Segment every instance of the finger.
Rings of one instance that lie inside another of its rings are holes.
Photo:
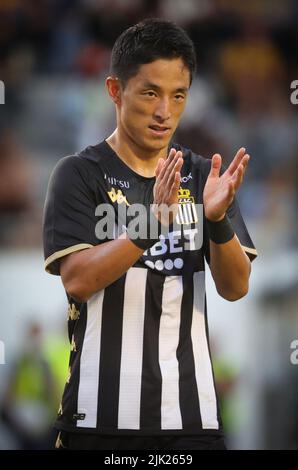
[[[211,166],[209,176],[214,177],[218,177],[220,173],[221,163],[222,163],[222,159],[220,154],[214,154],[211,161]]]
[[[169,204],[177,203],[178,201],[178,192],[180,185],[181,179],[181,175],[179,171],[177,171],[174,176],[174,180],[170,188],[169,193]]]
[[[169,163],[166,169],[165,170],[163,177],[163,183],[166,184],[167,184],[169,179],[171,176],[177,162],[181,157],[182,159],[182,153],[181,151],[177,151],[177,152]]]
[[[164,187],[164,192],[165,198],[168,202],[166,203],[172,204],[173,202],[177,202],[177,199],[178,191],[181,179],[181,169],[183,164],[183,160],[181,157],[176,163],[171,174],[168,179],[167,183]],[[178,177],[179,174],[179,179]]]
[[[174,180],[171,187],[171,195],[177,196],[177,192],[179,188],[181,180],[181,174],[178,170],[177,172],[175,172]]]
[[[166,160],[173,158],[177,152],[177,151],[173,146],[170,150],[169,154]]]
[[[173,160],[177,152],[175,148],[171,148],[171,149],[167,158],[163,160],[163,166],[161,169],[160,174],[160,178],[164,178],[163,177],[168,167]]]
[[[178,171],[180,174],[183,163],[183,158],[178,156],[178,157],[169,175],[168,176],[166,182],[165,180],[166,187],[170,188],[175,178],[175,175]]]
[[[156,179],[153,190],[154,198],[154,200],[159,197],[159,181],[160,173],[164,163],[164,159],[163,158],[159,158],[158,161],[155,171]]]
[[[228,188],[228,192],[227,197],[229,201],[229,206],[232,201],[235,195],[236,189],[235,190],[235,185],[231,182],[229,182]]]
[[[248,165],[250,159],[250,155],[249,154],[245,154],[241,162],[244,167],[245,172],[246,170],[246,169]]]
[[[237,151],[237,152],[234,158],[228,168],[227,171],[232,176],[238,167],[242,159],[245,154],[246,149],[243,147]]]
[[[238,168],[235,172],[231,181],[235,189],[235,192],[239,188],[243,180],[244,171],[244,167],[241,163]]]
[[[243,158],[241,162],[241,164],[243,167],[243,171],[242,178],[243,178],[247,169],[248,163],[250,159],[250,157],[247,153]]]
[[[247,153],[243,158],[236,171],[235,171],[233,176],[231,180],[232,181],[234,185],[236,190],[239,188],[242,183],[243,179],[248,163],[250,157]]]
[[[161,158],[159,158],[157,165],[155,169],[155,173],[156,177],[158,177],[161,171],[163,164],[164,160]]]

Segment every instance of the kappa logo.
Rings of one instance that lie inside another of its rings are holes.
[[[181,177],[181,182],[184,183],[188,182],[191,178],[192,180],[192,176],[191,171],[187,176]]]
[[[116,191],[114,187],[110,190],[112,191],[108,191],[108,194],[110,198],[113,203],[116,202],[119,204],[125,202],[126,205],[129,206],[129,204],[126,198],[126,195],[125,197],[120,189],[118,189],[116,193]]]
[[[178,213],[176,217],[176,220],[179,225],[189,224],[198,222],[198,218],[196,209],[195,205],[195,201],[193,196],[191,196],[189,189],[184,189],[180,187],[178,191]]]
[[[76,308],[75,304],[70,304],[68,307],[68,318],[71,320],[76,320],[78,319],[80,315],[80,311]]]

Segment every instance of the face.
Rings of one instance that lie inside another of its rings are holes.
[[[185,107],[187,94],[190,84],[190,72],[181,59],[159,59],[151,63],[142,65],[135,76],[129,79],[124,88],[118,83],[118,94],[117,109],[117,124],[119,135],[132,143],[138,148],[148,152],[157,152],[167,149],[170,140],[177,127],[182,113]]]

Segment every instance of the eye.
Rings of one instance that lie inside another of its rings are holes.
[[[151,90],[143,92],[143,95],[147,96],[151,98],[156,96],[156,93],[153,91],[149,91]]]
[[[181,102],[184,101],[185,97],[186,96],[182,95],[178,94],[179,95],[175,95],[175,97],[176,101],[177,101]]]

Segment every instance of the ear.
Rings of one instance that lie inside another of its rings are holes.
[[[120,81],[117,77],[113,77],[109,76],[106,80],[106,87],[110,97],[115,104],[120,104],[121,100],[121,86]]]

